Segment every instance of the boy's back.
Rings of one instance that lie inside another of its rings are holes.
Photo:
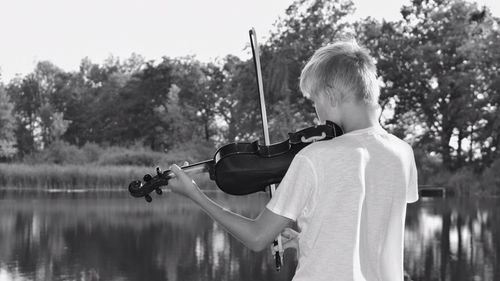
[[[403,245],[404,225],[407,202],[413,202],[418,199],[415,164],[411,147],[401,140],[379,127],[371,127],[349,132],[342,136],[331,140],[314,143],[304,149],[297,155],[274,196],[266,207],[275,213],[297,221],[300,229],[299,244],[299,263],[293,280],[385,280],[403,280]]]

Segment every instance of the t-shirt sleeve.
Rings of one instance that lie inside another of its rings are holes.
[[[418,192],[418,180],[416,164],[414,158],[413,151],[411,151],[411,154],[410,173],[408,185],[406,189],[406,202],[408,203],[412,203],[418,201],[419,197]]]
[[[272,198],[265,207],[276,214],[286,217],[292,220],[297,220],[304,209],[312,193],[317,184],[317,177],[311,160],[305,156],[297,154],[291,163],[288,170]]]

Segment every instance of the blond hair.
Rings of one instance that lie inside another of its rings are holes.
[[[376,68],[374,61],[365,48],[361,47],[353,40],[337,42],[323,47],[317,50],[305,66],[302,71],[300,79],[300,88],[305,97],[315,96],[322,93],[327,94],[336,103],[348,101],[362,102],[372,105],[378,105],[380,91],[377,79]]]

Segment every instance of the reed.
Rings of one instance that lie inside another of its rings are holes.
[[[0,163],[0,187],[6,188],[27,189],[110,189],[121,189],[126,188],[131,181],[137,179],[142,179],[144,174],[154,172],[154,167],[136,166],[102,166],[86,164],[82,165],[67,165],[45,164],[32,165],[24,164],[10,164]],[[201,185],[209,187],[213,185],[207,177],[203,176],[198,176],[195,180]]]

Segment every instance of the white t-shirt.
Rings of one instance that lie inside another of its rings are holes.
[[[293,281],[315,280],[341,281],[356,280],[381,281],[404,280],[403,264],[403,244],[406,209],[406,203],[418,201],[417,174],[412,147],[379,126],[349,132],[331,140],[316,142],[303,149],[296,155],[276,192],[266,207],[274,213],[297,221],[300,232],[299,239],[299,261]]]

